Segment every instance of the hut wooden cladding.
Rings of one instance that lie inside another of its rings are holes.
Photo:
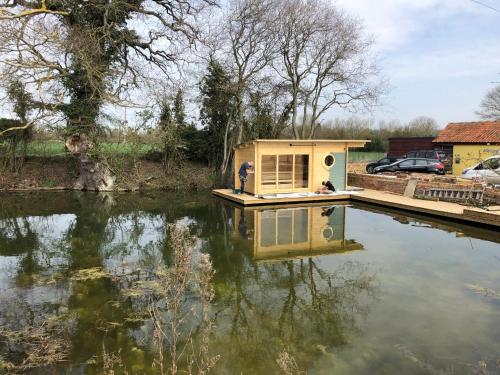
[[[254,141],[239,145],[235,149],[235,187],[240,188],[238,172],[242,162],[254,161],[255,174],[249,174],[245,188],[245,192],[256,195],[277,193],[315,191],[320,187],[322,181],[330,180],[338,190],[345,190],[347,178],[347,164],[349,148],[362,148],[369,140],[254,140]]]

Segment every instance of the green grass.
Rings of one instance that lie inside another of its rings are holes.
[[[63,141],[55,140],[48,140],[46,141],[34,141],[29,144],[27,150],[27,156],[56,156],[65,154],[64,143]]]
[[[379,160],[385,156],[385,152],[371,152],[353,151],[349,151],[348,157],[348,161],[351,162],[367,162]]]
[[[141,156],[146,154],[150,151],[155,150],[155,146],[148,144],[140,144],[136,145],[128,143],[102,143],[100,147],[103,155],[108,156],[133,156],[131,155]],[[65,155],[65,149],[64,142],[59,140],[49,140],[45,141],[34,141],[29,144],[27,151],[27,156],[50,157]]]

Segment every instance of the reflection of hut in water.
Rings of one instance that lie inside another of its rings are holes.
[[[362,245],[352,240],[345,239],[345,206],[331,206],[321,207],[298,207],[257,210],[236,210],[236,222],[240,238],[244,238],[253,241],[253,251],[255,260],[291,258],[344,252],[363,249]]]

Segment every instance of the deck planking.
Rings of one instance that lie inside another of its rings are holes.
[[[212,192],[215,195],[247,207],[258,206],[266,206],[283,204],[312,203],[343,201],[364,202],[428,215],[477,224],[484,224],[500,228],[500,211],[490,211],[478,208],[464,206],[456,203],[426,200],[412,198],[385,192],[366,189],[355,194],[346,194],[331,196],[324,196],[264,199],[245,194],[235,194],[229,189],[217,189]]]

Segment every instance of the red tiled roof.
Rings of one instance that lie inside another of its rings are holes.
[[[453,123],[448,124],[438,135],[433,141],[439,143],[500,143],[500,121],[484,121],[482,122],[475,122]]]

